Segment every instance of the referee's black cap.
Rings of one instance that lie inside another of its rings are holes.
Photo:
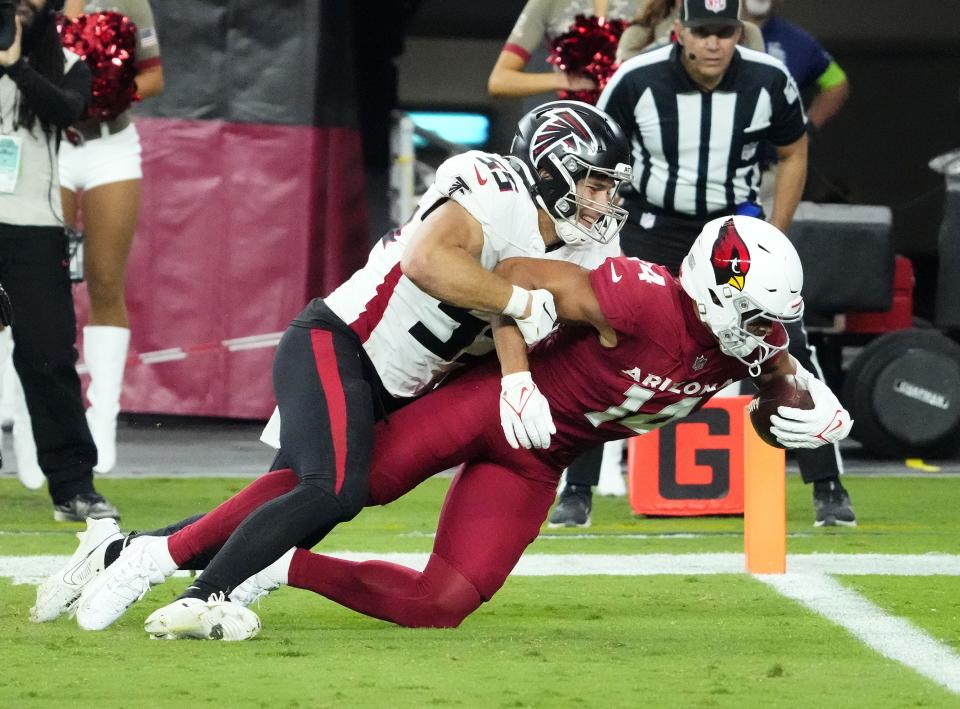
[[[680,18],[683,25],[687,27],[704,26],[725,26],[729,25],[738,26],[743,25],[739,18],[740,10],[740,0],[683,0]]]

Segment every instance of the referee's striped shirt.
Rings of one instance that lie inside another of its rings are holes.
[[[635,187],[643,205],[673,213],[702,217],[718,213],[731,213],[740,202],[756,201],[760,177],[758,145],[763,138],[778,146],[789,145],[802,137],[807,122],[796,83],[782,62],[766,54],[738,46],[723,80],[713,91],[704,91],[691,80],[680,62],[681,45],[672,44],[640,54],[622,64],[606,86],[597,104],[619,123],[631,142]]]

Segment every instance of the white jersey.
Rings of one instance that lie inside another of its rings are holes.
[[[472,150],[448,159],[439,167],[435,181],[424,194],[411,221],[385,237],[373,249],[365,266],[324,299],[327,305],[358,334],[388,393],[398,397],[409,397],[421,393],[444,374],[476,356],[487,354],[495,348],[489,330],[490,315],[450,306],[423,292],[401,273],[400,257],[426,215],[448,198],[463,206],[482,226],[484,241],[479,263],[490,271],[503,259],[519,256],[564,259],[591,269],[620,251],[618,239],[606,245],[592,243],[573,248],[565,245],[547,253],[538,226],[538,211],[520,176],[503,156]]]
[[[565,245],[546,251],[539,229],[537,209],[522,180],[506,158],[492,153],[472,151],[450,158],[439,167],[435,181],[424,194],[411,221],[381,239],[372,250],[366,264],[323,300],[359,337],[387,392],[398,398],[412,397],[426,390],[444,374],[494,350],[489,323],[492,315],[450,306],[423,292],[401,273],[400,260],[405,247],[427,214],[449,198],[463,206],[483,227],[484,242],[479,263],[490,271],[503,259],[519,256],[565,260],[593,270],[611,256],[621,255],[619,237],[606,244],[591,242],[574,247]],[[275,409],[261,436],[262,441],[279,449],[280,413]]]

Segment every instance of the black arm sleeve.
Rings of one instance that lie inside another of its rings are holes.
[[[89,69],[83,61],[76,61],[64,76],[62,86],[58,87],[31,67],[24,57],[14,64],[6,68],[6,72],[17,85],[24,98],[44,123],[62,128],[68,127],[83,117],[90,96],[92,80]]]

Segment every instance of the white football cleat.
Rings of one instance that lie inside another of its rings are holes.
[[[77,533],[77,537],[80,541],[79,546],[65,565],[41,583],[37,589],[36,603],[30,611],[31,619],[35,622],[48,622],[73,609],[84,589],[95,576],[104,570],[104,559],[107,547],[113,541],[122,540],[123,536],[116,521],[112,518],[96,519],[87,518],[87,530]]]
[[[143,597],[151,587],[165,581],[177,569],[167,550],[167,537],[142,536],[134,539],[123,550],[117,560],[91,581],[81,594],[76,613],[78,623],[84,630],[102,630],[121,617],[128,608]]]
[[[260,619],[254,612],[239,604],[225,600],[222,593],[210,597],[207,601],[195,598],[186,598],[177,600],[151,614],[144,623],[144,630],[155,639],[205,639],[229,641],[240,641],[252,638],[257,635],[261,627]]]
[[[247,579],[235,588],[229,595],[229,600],[247,607],[260,600],[281,586],[287,584],[289,565],[296,549],[290,549],[274,563]]]

